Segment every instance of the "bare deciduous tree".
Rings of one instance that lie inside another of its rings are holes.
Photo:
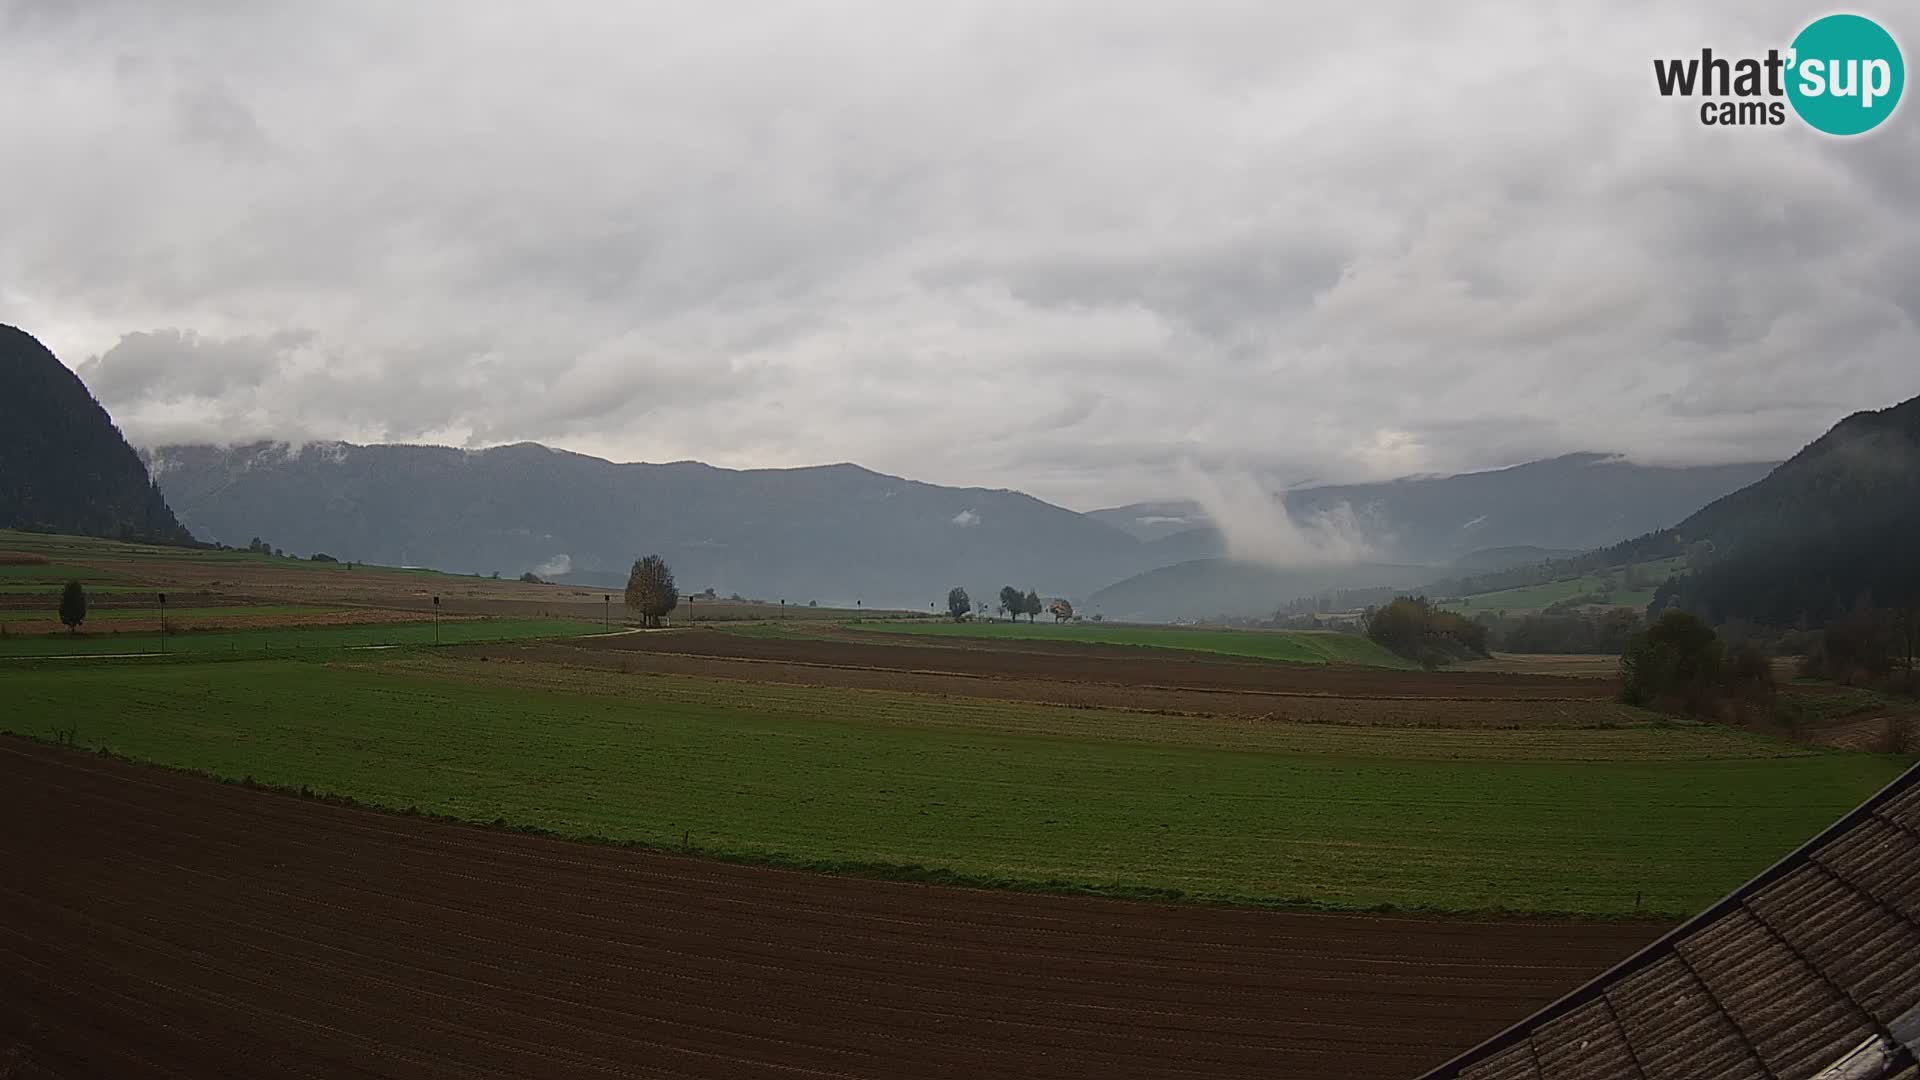
[[[677,588],[671,569],[661,556],[652,553],[634,562],[625,591],[625,605],[640,618],[643,626],[651,628],[661,626],[661,619],[675,608],[678,602]]]

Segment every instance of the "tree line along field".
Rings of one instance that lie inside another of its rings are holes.
[[[234,779],[348,795],[374,805],[658,846],[783,865],[982,884],[1344,909],[1506,910],[1601,915],[1688,912],[1710,902],[1867,795],[1902,767],[1894,757],[1815,751],[1718,729],[1667,724],[1529,733],[1409,729],[1363,732],[1341,725],[1210,726],[1208,719],[998,703],[964,703],[923,695],[662,676],[596,683],[562,666],[404,652],[324,663],[308,660],[46,663],[6,671],[6,730],[44,738],[64,729],[75,744]]]
[[[862,625],[862,631],[938,638],[949,637],[1018,641],[1040,640],[1140,646],[1307,664],[1348,664],[1407,670],[1417,666],[1359,635],[1309,631],[1252,631],[1093,623],[1051,624],[1048,619],[1031,623],[974,621],[962,623],[925,621]]]

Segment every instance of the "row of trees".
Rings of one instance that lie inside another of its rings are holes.
[[[1014,587],[1009,585],[1000,588],[998,610],[1003,616],[1010,615],[1016,619],[1022,614],[1029,615],[1029,621],[1043,610],[1041,600],[1036,591],[1030,590],[1024,594]]]
[[[1878,685],[1887,690],[1909,694],[1920,693],[1920,673],[1916,669],[1916,659],[1920,652],[1920,607],[1880,609],[1863,600],[1849,614],[1830,623],[1806,648],[1801,665],[1802,674],[1852,685]]]
[[[1010,615],[1016,618],[1025,613],[1030,621],[1043,611],[1052,614],[1057,622],[1074,620],[1074,610],[1070,602],[1062,598],[1045,605],[1035,589],[1023,593],[1012,585],[1001,587],[997,611],[1004,617]],[[954,587],[948,592],[947,605],[949,616],[956,622],[963,621],[975,608],[971,597],[963,587]]]

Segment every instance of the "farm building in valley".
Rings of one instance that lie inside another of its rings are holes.
[[[1915,767],[1803,847],[1698,916],[1585,986],[1425,1076],[1422,1080],[1544,1080],[1548,1078],[1698,1078],[1712,1080],[1915,1080],[1920,1052],[1920,766]]]

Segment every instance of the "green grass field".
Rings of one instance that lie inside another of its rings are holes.
[[[1212,629],[1078,623],[1073,624],[977,622],[926,622],[862,625],[859,630],[917,636],[1060,641],[1152,647],[1306,664],[1348,664],[1400,669],[1417,667],[1361,636],[1333,633]]]
[[[1442,607],[1469,614],[1503,611],[1518,613],[1537,611],[1556,603],[1584,595],[1599,593],[1607,576],[1614,579],[1616,587],[1610,596],[1613,606],[1645,609],[1652,601],[1657,583],[1684,568],[1685,557],[1673,557],[1636,564],[1647,582],[1655,583],[1638,590],[1627,590],[1618,586],[1624,581],[1624,572],[1619,570],[1606,574],[1594,574],[1536,585],[1479,593],[1464,597],[1450,598]]]
[[[1510,909],[1612,915],[1644,909],[1675,914],[1699,908],[1799,843],[1897,773],[1904,763],[1890,757],[1816,752],[1706,728],[1649,724],[1631,731],[1562,731],[1528,757],[1514,756],[1518,733],[1275,729],[1134,714],[983,703],[974,708],[940,698],[665,677],[617,679],[601,690],[565,668],[533,686],[478,659],[364,654],[349,663],[290,659],[225,662],[31,664],[0,672],[7,700],[0,727],[43,738],[72,724],[79,743],[165,764],[485,822],[498,819],[574,835],[678,846],[683,834],[708,852],[789,864],[1002,883],[1344,908]]]
[[[430,622],[394,622],[339,626],[285,627],[268,629],[187,631],[167,634],[165,647],[169,654],[236,654],[393,645],[429,645],[436,641],[434,625]],[[96,631],[74,635],[38,632],[0,637],[0,658],[157,653],[162,645],[158,633],[117,633]],[[600,624],[566,619],[493,619],[442,620],[438,641],[451,644],[575,636],[601,632]]]

